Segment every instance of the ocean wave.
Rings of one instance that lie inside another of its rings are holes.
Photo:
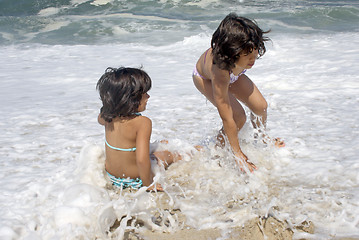
[[[175,42],[187,37],[201,33],[205,29],[212,33],[226,14],[233,12],[256,20],[263,29],[271,29],[275,32],[282,33],[305,33],[330,32],[345,32],[358,31],[359,13],[359,5],[350,1],[318,1],[314,2],[282,0],[265,1],[227,0],[209,0],[191,1],[179,0],[173,1],[165,0],[148,2],[144,1],[81,0],[64,1],[42,1],[41,4],[36,0],[26,1],[22,0],[15,2],[8,0],[2,0],[0,4],[0,45],[27,43],[56,44],[97,44],[123,42],[151,42],[155,44],[167,44],[170,40]]]

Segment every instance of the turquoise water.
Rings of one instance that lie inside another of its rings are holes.
[[[1,0],[0,5],[0,44],[4,45],[24,43],[37,43],[54,45],[59,44],[94,44],[117,43],[149,43],[156,45],[172,43],[197,33],[204,32],[211,33],[217,27],[220,20],[230,12],[235,12],[241,15],[253,18],[265,29],[271,29],[275,34],[288,33],[311,34],[321,32],[350,32],[359,30],[359,1],[298,1],[294,0],[252,1],[226,1],[220,0],[186,1],[182,0],[174,1],[113,1],[109,0],[95,1],[76,0],[72,1],[24,1]]]

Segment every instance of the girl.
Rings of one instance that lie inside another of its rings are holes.
[[[222,120],[223,126],[217,138],[222,146],[224,145],[224,134],[227,138],[232,150],[236,157],[243,160],[246,166],[251,171],[257,168],[253,163],[249,162],[247,157],[242,151],[239,144],[238,133],[246,121],[246,117],[245,112],[238,100],[245,104],[252,111],[251,116],[251,120],[254,127],[258,128],[266,125],[267,113],[267,103],[255,84],[245,75],[246,70],[252,68],[257,58],[265,54],[266,49],[263,42],[270,40],[262,35],[269,32],[263,32],[255,23],[248,19],[231,13],[222,21],[212,37],[211,43],[211,47],[202,54],[197,63],[193,73],[193,80],[196,87],[217,109]],[[284,143],[277,139],[276,140],[275,146],[284,146]]]
[[[156,152],[150,154],[150,140],[152,128],[152,123],[150,119],[140,114],[146,107],[147,102],[150,97],[148,93],[151,87],[151,80],[147,73],[139,69],[133,68],[107,68],[105,72],[99,80],[97,86],[103,106],[98,117],[98,122],[105,127],[106,159],[105,164],[105,168],[110,179],[114,185],[126,188],[127,187],[138,188],[144,186],[150,186],[147,190],[163,190],[160,184],[152,185],[154,175],[151,169],[151,165],[150,156],[160,161],[166,166],[177,160],[181,159],[180,155],[171,153],[167,151]]]

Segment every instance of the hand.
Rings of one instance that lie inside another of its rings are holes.
[[[285,147],[285,143],[283,139],[282,141],[280,138],[274,138],[275,146],[279,148],[281,147]]]
[[[154,184],[149,187],[148,187],[146,191],[150,192],[153,191],[157,191],[162,192],[164,191],[162,186],[160,185],[162,184],[157,183],[155,184]]]
[[[254,172],[252,171],[257,170],[257,168],[253,163],[248,161],[248,157],[242,152],[241,151],[235,154],[236,158],[236,162],[239,166],[241,171],[244,172],[245,172],[243,168],[243,163],[247,164],[245,165],[249,170],[250,172]]]

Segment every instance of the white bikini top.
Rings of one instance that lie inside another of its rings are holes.
[[[246,70],[245,68],[242,72],[237,75],[234,75],[231,71],[230,76],[230,82],[231,84],[238,80],[239,76],[240,76],[246,72]]]

